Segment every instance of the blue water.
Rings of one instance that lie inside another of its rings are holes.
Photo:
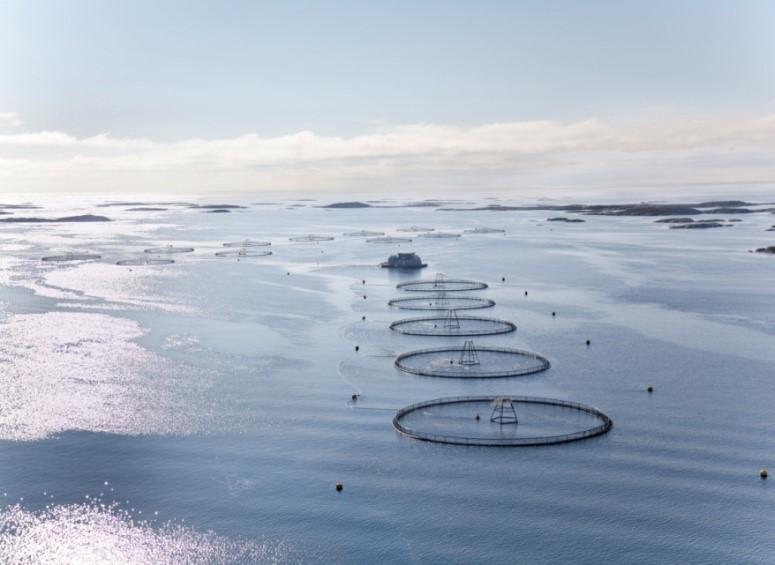
[[[45,212],[103,213],[117,220],[110,223],[0,227],[0,493],[7,505],[0,516],[0,550],[4,562],[26,562],[222,563],[234,562],[443,563],[775,563],[775,490],[757,475],[762,466],[775,471],[775,259],[747,251],[773,242],[764,231],[772,216],[751,214],[734,227],[712,230],[670,230],[648,218],[588,217],[586,224],[546,224],[544,212],[439,212],[429,208],[325,210],[311,202],[255,206],[225,215],[173,207],[167,212],[137,214],[88,202],[42,203]],[[515,379],[461,380],[419,377],[395,370],[393,357],[407,350],[461,343],[462,339],[397,335],[387,328],[392,321],[425,313],[387,308],[387,301],[402,294],[394,285],[416,277],[378,268],[389,253],[414,250],[430,265],[422,272],[486,281],[490,288],[468,294],[496,300],[496,307],[465,312],[516,322],[516,333],[476,338],[478,343],[532,350],[552,361],[549,371]],[[476,448],[423,443],[399,436],[390,425],[396,408],[426,399],[469,394],[537,395],[583,402],[605,411],[615,422],[611,433],[588,441],[543,448]],[[459,239],[414,238],[412,244],[376,245],[341,234],[365,229],[406,236],[395,229],[414,224],[457,233],[476,227],[504,228],[507,234],[465,234]],[[175,265],[127,268],[112,263],[141,255],[144,248],[169,244],[195,247],[195,253],[174,256]],[[215,258],[223,242],[248,239],[272,241],[272,256],[236,259]],[[42,264],[39,257],[75,251],[101,253],[98,262]],[[291,243],[287,238],[312,233],[336,236],[331,242]]]

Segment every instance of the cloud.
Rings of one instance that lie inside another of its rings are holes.
[[[4,129],[17,128],[23,126],[23,121],[19,118],[17,114],[12,112],[0,112],[0,129]]]
[[[480,178],[483,186],[526,178],[570,178],[575,172],[597,178],[608,174],[612,183],[637,173],[669,183],[671,171],[682,181],[708,182],[714,178],[729,182],[760,182],[775,177],[772,156],[775,145],[775,115],[729,119],[683,120],[622,126],[595,120],[564,122],[547,120],[491,123],[469,127],[425,123],[384,127],[351,137],[323,136],[309,130],[270,138],[252,134],[223,139],[190,139],[166,143],[145,139],[130,139],[103,134],[82,138],[56,131],[0,133],[0,182],[13,184],[17,191],[63,187],[98,190],[114,182],[122,189],[148,189],[150,185],[179,190],[212,189],[254,190],[264,188],[347,188],[378,179],[380,187],[394,183],[444,183],[461,174],[469,187],[473,176]],[[22,123],[14,114],[5,113],[0,118],[9,123]],[[719,176],[719,156],[723,156],[723,174]],[[649,171],[657,162],[663,170]]]

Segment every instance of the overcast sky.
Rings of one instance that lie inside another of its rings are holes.
[[[188,192],[287,190],[411,191],[473,190],[521,195],[635,193],[669,197],[705,191],[775,192],[775,1],[646,1],[372,2],[70,1],[0,0],[0,191],[169,191]]]

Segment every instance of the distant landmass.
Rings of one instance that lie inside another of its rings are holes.
[[[368,208],[372,207],[371,205],[363,202],[357,201],[352,201],[348,202],[341,202],[320,206],[322,208],[343,208],[347,209],[354,208],[352,209],[363,208]]]
[[[32,209],[39,209],[42,207],[38,206],[29,204],[0,204],[0,208],[5,209],[21,210]]]
[[[87,214],[85,215],[71,216],[55,218],[22,217],[16,217],[0,219],[0,222],[9,223],[63,223],[86,222],[109,222],[113,220],[104,216]]]
[[[198,209],[219,209],[223,210],[228,209],[246,209],[246,206],[231,204],[192,204],[187,207]]]
[[[108,202],[96,205],[99,207],[105,208],[108,207],[126,207],[128,206],[133,207],[156,206],[181,206],[190,207],[195,205],[188,202],[177,202],[173,201],[165,202],[155,202],[133,201],[115,201],[113,202]]]
[[[739,214],[775,211],[772,207],[758,210],[743,207],[758,205],[750,202],[731,200],[711,201],[698,203],[658,204],[644,203],[589,205],[581,204],[559,205],[511,206],[496,204],[470,208],[439,208],[438,211],[490,211],[495,212],[518,211],[561,211],[589,215],[626,216],[690,216],[704,214]]]

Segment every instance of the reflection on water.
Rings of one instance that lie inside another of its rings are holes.
[[[238,563],[272,563],[287,562],[287,555],[282,544],[260,544],[249,541],[229,539],[210,532],[200,533],[186,526],[169,522],[157,526],[138,518],[138,512],[122,508],[116,503],[108,504],[95,500],[83,504],[51,505],[36,511],[27,509],[21,504],[8,505],[0,511],[0,553],[3,563],[75,565],[94,564],[137,565],[210,565]]]
[[[48,312],[39,314],[19,314],[11,316],[0,328],[0,438],[12,440],[41,439],[65,430],[80,430],[138,435],[167,433],[188,434],[206,429],[214,422],[204,415],[210,412],[206,392],[211,383],[202,370],[168,360],[139,346],[133,340],[145,335],[138,322],[103,314]]]

